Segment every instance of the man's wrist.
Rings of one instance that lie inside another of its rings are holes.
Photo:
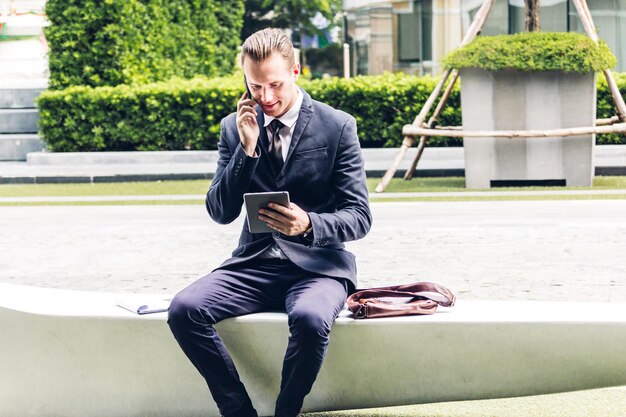
[[[241,147],[243,151],[246,156],[254,158],[258,158],[260,154],[260,149],[257,143],[250,151],[246,145],[245,147],[243,143],[241,143]]]
[[[313,239],[313,225],[309,217],[308,227],[301,235],[304,239],[308,241],[312,241]],[[308,212],[307,215],[308,217]]]

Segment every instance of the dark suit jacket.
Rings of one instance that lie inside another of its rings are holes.
[[[355,119],[346,113],[314,100],[302,89],[304,98],[285,163],[281,171],[277,172],[266,155],[268,137],[263,127],[264,115],[257,105],[257,120],[260,130],[257,152],[258,157],[248,157],[241,146],[235,122],[236,114],[231,114],[221,121],[221,135],[218,146],[219,156],[218,166],[211,186],[206,197],[206,207],[211,217],[218,223],[225,224],[232,222],[238,217],[242,209],[244,192],[289,191],[290,200],[309,213],[313,229],[313,242],[298,236],[290,237],[277,233],[251,234],[245,221],[238,246],[233,253],[233,257],[224,262],[221,268],[252,259],[275,242],[291,261],[305,270],[333,277],[346,278],[356,287],[356,266],[354,256],[344,249],[344,242],[363,238],[370,229],[372,220],[368,199],[362,155],[357,136]]]

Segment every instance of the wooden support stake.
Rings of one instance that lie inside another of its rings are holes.
[[[435,123],[438,119],[450,96],[455,84],[459,77],[458,71],[454,70],[450,81],[447,86],[443,96],[439,102],[427,124],[427,128],[432,128]],[[411,180],[423,153],[427,140],[427,136],[421,136],[419,142],[416,155],[409,169],[405,172],[404,180]]]
[[[376,187],[375,192],[383,192],[395,174],[396,171],[407,151],[414,143],[414,136],[405,136],[399,151],[394,159],[390,168],[386,172],[380,182]],[[419,114],[414,121],[412,125],[421,126],[423,123],[425,118],[442,88],[445,82],[453,70],[446,70],[443,75],[437,86],[433,91]]]
[[[460,46],[464,46],[472,41],[482,29],[495,1],[496,0],[485,0],[475,16],[474,20],[471,25],[462,41]],[[399,165],[404,157],[408,148],[412,146],[414,142],[414,136],[405,136],[400,149],[397,155],[394,159],[391,166],[387,171],[375,189],[376,192],[383,192],[395,174]],[[439,95],[443,86],[453,70],[448,69],[444,73],[436,88],[432,93],[417,117],[413,122],[413,126],[421,126],[435,101]]]
[[[617,116],[612,116],[614,117],[603,119],[597,119],[596,122],[596,126],[612,125],[612,124],[620,122],[619,117]]]
[[[626,123],[612,124],[614,125],[589,127],[565,128],[542,130],[510,130],[488,131],[440,130],[419,128],[412,125],[405,125],[402,131],[404,135],[436,137],[444,136],[451,137],[491,138],[495,137],[504,138],[540,138],[566,136],[577,136],[593,134],[620,133],[626,133]]]

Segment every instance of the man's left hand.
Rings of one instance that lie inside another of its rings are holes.
[[[290,207],[286,207],[275,203],[268,203],[269,209],[259,209],[259,219],[267,223],[269,227],[285,235],[292,236],[301,235],[311,227],[311,222],[307,213],[294,203],[290,203]]]

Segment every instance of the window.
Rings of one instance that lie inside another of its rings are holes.
[[[568,27],[567,17],[568,7],[567,0],[542,0],[540,4],[540,27],[542,31],[561,32],[568,32]]]
[[[509,25],[508,6],[506,1],[496,1],[492,7],[486,22],[481,33],[482,35],[491,36],[505,34],[509,33]],[[482,5],[483,0],[462,0],[461,6],[462,8],[462,18],[464,29],[464,31],[467,31],[476,14]]]
[[[355,43],[356,51],[356,75],[368,75],[369,73],[368,71],[369,67],[368,63],[369,59],[369,54],[368,52],[369,46],[368,42],[358,41]]]
[[[432,59],[432,0],[415,0],[411,11],[407,13],[398,13],[398,60],[402,62],[420,62],[427,61]]]

